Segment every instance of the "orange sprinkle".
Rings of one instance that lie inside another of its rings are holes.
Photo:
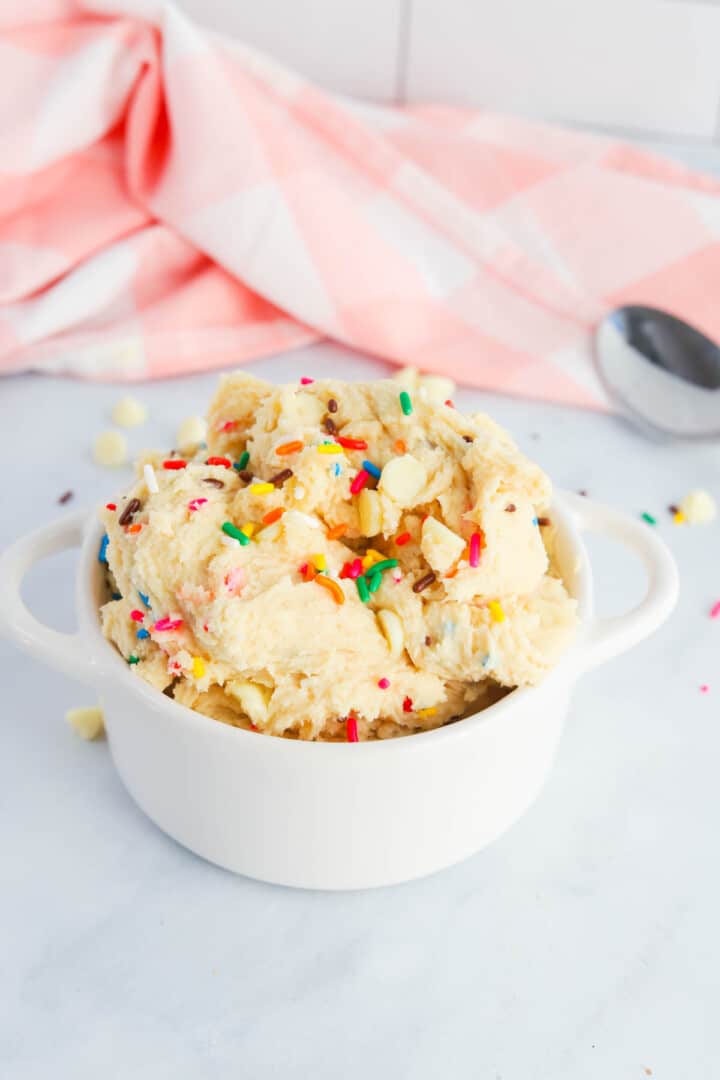
[[[329,540],[334,540],[340,538],[347,532],[348,527],[345,523],[341,523],[329,529],[326,533],[326,538]]]
[[[329,591],[339,606],[345,602],[345,596],[343,590],[335,580],[318,574],[314,579],[315,582]]]
[[[406,442],[402,439],[398,438],[394,444],[394,449],[397,454],[402,454],[406,453],[407,449]]]
[[[126,531],[129,533],[135,534],[139,533],[143,527],[142,524],[137,523],[129,526]]]
[[[276,455],[281,456],[286,456],[301,451],[305,444],[300,440],[294,440],[278,446],[275,450]]]
[[[458,571],[458,566],[456,565],[443,576],[447,579],[453,578],[457,575]]]
[[[283,507],[279,507],[270,511],[263,516],[262,521],[263,525],[270,525],[279,520],[285,511]]]

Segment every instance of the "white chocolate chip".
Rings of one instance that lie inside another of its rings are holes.
[[[427,561],[434,571],[445,573],[460,558],[465,546],[465,541],[459,536],[433,517],[428,517],[422,525],[421,549]]]
[[[225,683],[225,691],[238,702],[243,711],[255,725],[262,723],[266,720],[268,713],[268,704],[270,691],[244,679],[235,679]]]
[[[205,440],[207,432],[207,425],[205,419],[200,416],[191,416],[183,420],[178,429],[176,435],[176,441],[178,446],[182,449],[197,446]]]
[[[420,387],[422,395],[427,402],[433,405],[441,405],[447,400],[452,398],[456,385],[452,379],[442,376],[430,375],[420,377]]]
[[[714,520],[717,515],[717,507],[713,496],[705,490],[694,490],[682,499],[679,505],[680,510],[688,524],[704,524]]]
[[[376,491],[364,487],[358,496],[357,508],[361,533],[367,537],[376,536],[382,530],[382,511],[380,497]]]
[[[387,609],[380,609],[376,615],[377,621],[388,645],[391,657],[396,658],[401,655],[404,647],[404,636],[403,625],[400,619],[396,613]]]
[[[152,464],[146,463],[143,468],[145,482],[149,492],[153,494],[159,493],[159,487],[156,474]]]
[[[384,466],[378,486],[381,491],[396,502],[402,507],[411,506],[427,480],[427,473],[424,465],[410,453],[393,458]]]
[[[143,403],[132,397],[124,397],[117,402],[112,411],[112,419],[114,423],[122,427],[132,427],[142,425],[147,420],[147,408]]]
[[[68,710],[65,715],[66,721],[81,738],[88,740],[93,740],[102,734],[104,730],[104,723],[103,710],[99,707],[82,707]]]
[[[128,451],[127,442],[124,435],[116,431],[108,430],[99,434],[94,442],[93,455],[97,464],[107,467],[115,467],[125,464],[128,459]]]

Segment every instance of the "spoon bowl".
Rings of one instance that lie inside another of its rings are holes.
[[[628,418],[650,432],[682,439],[710,439],[720,437],[720,346],[689,324],[664,311],[640,305],[629,305],[610,312],[599,324],[596,330],[594,344],[596,366],[606,390]]]

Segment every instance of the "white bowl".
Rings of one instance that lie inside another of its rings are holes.
[[[71,676],[93,684],[101,700],[112,755],[121,778],[135,801],[162,830],[196,853],[228,869],[268,882],[301,887],[344,889],[389,885],[428,874],[477,852],[506,830],[531,804],[548,776],[563,727],[573,684],[581,672],[629,648],[656,629],[670,614],[677,597],[677,574],[671,555],[652,529],[623,514],[571,494],[558,495],[551,513],[558,530],[558,555],[565,582],[579,603],[580,629],[577,644],[538,688],[516,690],[491,708],[444,728],[395,740],[347,744],[301,742],[266,736],[220,724],[173,701],[140,679],[101,634],[98,608],[102,594],[102,575],[97,556],[102,528],[80,513],[43,528],[16,543],[0,558],[0,628],[27,650]],[[630,613],[606,620],[592,616],[592,575],[580,531],[606,533],[641,555],[649,582],[645,599]],[[22,576],[35,561],[60,550],[81,545],[76,591],[79,631],[70,636],[41,625],[28,611],[19,595]]]

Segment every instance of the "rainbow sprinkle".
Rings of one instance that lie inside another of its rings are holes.
[[[346,718],[346,722],[347,742],[359,742],[357,723],[357,718],[351,715]]]
[[[420,717],[429,717],[435,715],[437,711],[437,707],[429,707],[417,710],[416,709],[416,714]]]
[[[329,591],[336,603],[341,606],[345,601],[345,595],[342,589],[338,583],[332,579],[318,574],[314,579],[317,584]]]
[[[198,657],[192,657],[192,674],[195,679],[202,679],[206,673],[205,664],[202,658]]]
[[[344,452],[342,446],[335,443],[325,442],[316,447],[318,453],[327,454],[340,454]]]
[[[255,523],[247,522],[241,527],[241,531],[250,539],[251,539],[255,531],[256,527]]]
[[[709,613],[711,619],[716,619],[720,617],[720,599],[714,603]]]
[[[142,602],[147,608],[151,608],[148,595],[145,594],[138,590],[138,595]]]
[[[657,523],[656,519],[650,514],[647,512],[643,512],[640,516],[643,521],[650,525],[655,526]]]
[[[364,603],[368,603],[370,595],[367,582],[364,576],[361,575],[356,578],[356,583],[357,591],[361,601]]]
[[[302,386],[310,385],[314,383],[314,379],[309,377],[301,377],[300,382]]]
[[[197,511],[200,507],[209,501],[205,498],[195,498],[188,503],[188,511]]]
[[[238,471],[243,471],[247,468],[250,458],[249,451],[245,450],[241,455],[238,461],[232,466]]]
[[[327,567],[326,556],[322,553],[316,553],[311,556],[312,561],[315,568],[318,572],[326,571]]]
[[[168,616],[166,616],[156,621],[156,622],[152,629],[157,632],[172,631],[180,628],[183,624],[183,620],[179,618],[177,619],[173,619]]]
[[[137,622],[142,622],[144,619],[144,613],[137,609],[135,609],[130,612],[130,620]]]
[[[139,663],[139,659],[136,655],[132,655],[128,657],[128,662],[131,666],[132,665]]]
[[[221,466],[226,468],[230,468],[232,464],[229,458],[218,456],[211,456],[206,461],[206,465],[217,466]]]
[[[364,450],[368,448],[367,440],[338,435],[336,438],[337,443],[345,449],[358,450]]]
[[[244,546],[250,543],[249,537],[234,525],[230,522],[224,522],[221,527],[223,532],[228,536],[240,542]]]
[[[409,394],[406,390],[399,393],[399,398],[402,411],[405,416],[410,416],[413,412],[413,405]]]
[[[374,563],[368,570],[368,577],[377,575],[380,576],[385,570],[394,568],[398,566],[398,560],[393,558],[383,559]]]
[[[150,636],[148,630],[144,628],[137,629],[136,635],[137,639],[142,640],[146,639]]]
[[[380,689],[388,689],[390,686],[390,680],[385,677],[379,679],[377,684]]]
[[[398,546],[402,546],[408,543],[411,539],[411,534],[408,532],[404,532],[396,537],[393,542]]]
[[[480,562],[481,542],[481,538],[480,533],[474,532],[471,536],[469,544],[469,563],[470,567],[474,568],[478,567]]]
[[[380,480],[381,474],[381,469],[373,463],[365,459],[362,464],[363,469],[376,479]]]
[[[489,602],[488,607],[489,608],[492,620],[499,623],[505,621],[505,614],[501,604],[497,601],[494,600]]]
[[[275,490],[274,485],[268,482],[260,482],[258,483],[251,484],[249,489],[251,494],[261,496],[268,494]]]
[[[108,564],[107,555],[107,550],[109,543],[109,537],[106,532],[102,537],[98,553],[98,561],[102,564]]]
[[[367,587],[370,594],[373,594],[378,591],[382,583],[382,576],[379,572],[378,574],[367,575]]]
[[[365,469],[361,469],[357,474],[351,483],[350,488],[350,492],[354,495],[358,494],[366,484],[369,478],[369,474]]]
[[[143,468],[143,472],[146,485],[150,493],[154,494],[159,493],[159,487],[154,468],[151,463],[146,463]]]

